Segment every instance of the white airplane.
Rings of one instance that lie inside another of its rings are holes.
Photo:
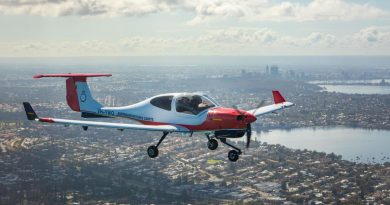
[[[225,140],[228,138],[236,138],[243,137],[246,133],[247,141],[247,147],[249,147],[251,135],[251,123],[255,122],[259,116],[293,106],[294,104],[286,101],[278,91],[272,91],[275,103],[267,106],[261,106],[263,103],[256,108],[248,111],[235,108],[228,108],[222,107],[214,100],[208,96],[200,93],[171,93],[154,96],[138,103],[132,105],[120,107],[105,107],[93,98],[86,81],[88,77],[94,77],[111,76],[111,74],[88,74],[84,73],[74,74],[47,74],[34,76],[34,78],[55,77],[66,77],[66,97],[67,103],[72,110],[77,112],[81,112],[81,116],[85,118],[116,117],[126,118],[140,122],[141,124],[116,123],[78,120],[63,119],[43,117],[38,117],[34,110],[28,102],[23,102],[28,120],[45,123],[53,123],[82,126],[85,131],[89,126],[98,127],[114,128],[122,131],[128,129],[154,131],[159,131],[163,133],[162,137],[156,145],[150,146],[147,150],[149,157],[154,158],[158,156],[158,148],[161,143],[169,133],[177,132],[186,133],[201,132],[205,133],[208,140],[207,146],[211,150],[215,150],[218,146],[218,140],[233,149],[228,154],[229,161],[237,161],[242,151]]]

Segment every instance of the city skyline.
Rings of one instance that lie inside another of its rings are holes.
[[[187,55],[233,55],[238,56],[251,55],[390,55],[390,5],[389,1],[373,0],[322,0],[286,1],[282,0],[270,1],[266,0],[258,1],[251,0],[243,1],[142,1],[122,0],[114,2],[101,0],[63,1],[39,1],[22,0],[18,1],[0,1],[0,24],[3,28],[0,34],[0,57],[63,57],[86,56],[156,56]]]

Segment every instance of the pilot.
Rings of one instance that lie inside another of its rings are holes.
[[[192,106],[191,105],[190,101],[188,97],[182,97],[182,98],[178,100],[177,109],[178,112],[188,112],[193,113],[194,110]]]
[[[199,111],[199,106],[202,102],[202,100],[200,96],[196,95],[194,95],[191,100],[191,105],[195,112],[199,112],[200,110]]]

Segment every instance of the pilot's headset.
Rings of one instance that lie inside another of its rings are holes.
[[[202,101],[201,97],[197,95],[196,95],[194,96],[193,96],[191,100],[191,104],[194,105],[198,106]]]

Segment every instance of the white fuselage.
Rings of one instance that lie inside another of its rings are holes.
[[[197,114],[192,114],[180,112],[176,111],[176,106],[177,98],[184,95],[188,95],[188,93],[169,93],[152,97],[140,102],[132,105],[120,107],[103,107],[96,110],[93,114],[116,117],[121,117],[128,118],[139,121],[143,123],[162,123],[167,124],[190,125],[199,125],[206,121],[207,115],[207,109]],[[160,108],[151,104],[151,100],[158,97],[162,97],[164,96],[172,96],[171,109],[172,110],[168,110]],[[214,106],[219,106],[213,100],[203,94],[202,96],[206,97],[216,105]],[[87,111],[90,113],[92,111]]]

